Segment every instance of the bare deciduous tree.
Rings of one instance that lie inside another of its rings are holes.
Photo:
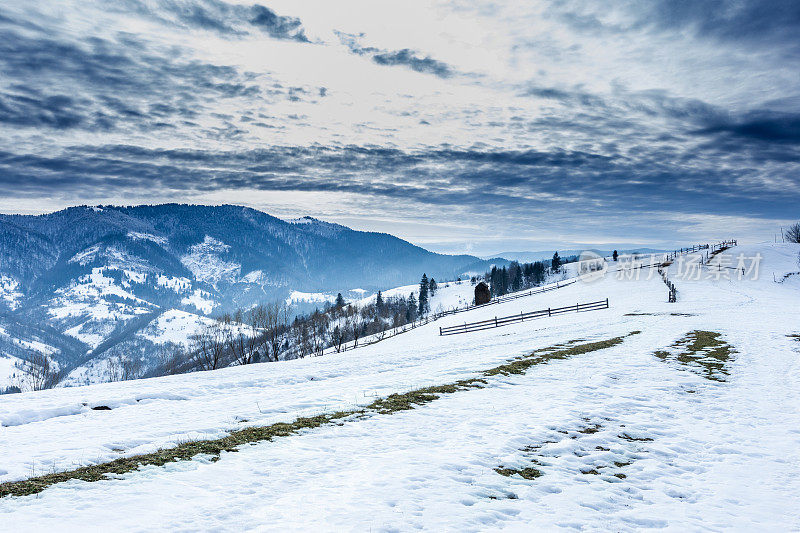
[[[284,302],[277,302],[266,306],[265,329],[266,339],[269,345],[270,353],[270,360],[275,361],[279,360],[284,338],[289,327],[290,309]]]
[[[106,363],[109,382],[116,382],[122,380],[122,362],[121,357],[114,355],[106,359]]]
[[[351,330],[352,336],[354,343],[354,348],[358,346],[358,342],[362,332],[362,322],[360,316],[354,316],[351,322]]]
[[[122,370],[122,380],[125,381],[137,379],[141,377],[142,371],[142,364],[141,360],[137,359],[133,359],[128,357],[123,359],[121,364]]]
[[[58,384],[64,376],[64,372],[59,370],[57,366],[46,355],[39,353],[31,354],[27,359],[16,363],[16,368],[21,371],[20,382],[20,388],[28,388],[34,391],[42,390],[51,388]]]
[[[138,359],[132,359],[124,354],[119,347],[115,347],[108,351],[110,355],[106,360],[109,381],[111,382],[132,380],[141,377],[143,368],[142,362]]]
[[[185,348],[182,344],[177,344],[167,343],[159,347],[158,355],[159,367],[159,373],[162,375],[173,375],[181,373],[181,370],[189,358]]]
[[[223,323],[219,322],[213,322],[193,337],[194,347],[193,345],[196,361],[199,367],[205,370],[213,370],[221,367],[223,363],[226,346],[226,335]]]

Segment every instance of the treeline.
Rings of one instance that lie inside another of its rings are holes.
[[[301,358],[322,354],[327,348],[340,352],[348,345],[355,347],[365,338],[382,339],[393,330],[415,324],[430,314],[430,299],[438,289],[436,281],[423,275],[417,291],[405,296],[384,297],[379,290],[374,302],[356,306],[346,303],[339,293],[335,302],[313,312],[291,318],[291,308],[283,302],[257,306],[251,309],[224,315],[205,326],[191,337],[188,345],[176,344],[164,345],[159,354],[159,364],[147,376],[177,374],[200,370],[212,370],[228,366]]]
[[[541,285],[546,281],[548,274],[556,274],[561,272],[564,264],[577,261],[579,256],[569,256],[562,259],[556,251],[551,260],[528,263],[511,262],[508,267],[498,268],[494,265],[491,270],[484,275],[484,280],[489,284],[491,295],[495,297]]]

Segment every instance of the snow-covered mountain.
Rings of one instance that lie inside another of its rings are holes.
[[[116,346],[145,361],[152,358],[159,344],[183,340],[211,316],[265,302],[285,300],[299,307],[321,305],[340,292],[354,300],[378,290],[416,282],[423,272],[440,279],[451,279],[465,272],[487,267],[489,263],[472,256],[452,256],[433,253],[388,234],[357,231],[308,217],[287,222],[254,209],[236,206],[168,205],[127,207],[76,207],[40,216],[0,215],[0,356],[24,358],[33,351],[49,355],[62,369],[89,368],[92,362]]]

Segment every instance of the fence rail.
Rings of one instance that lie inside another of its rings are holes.
[[[677,289],[674,283],[669,280],[665,267],[668,267],[679,254],[688,253],[693,253],[698,251],[707,250],[705,260],[701,253],[700,262],[701,265],[706,264],[715,256],[720,253],[733,246],[737,246],[738,242],[735,238],[731,240],[727,240],[714,244],[696,245],[691,248],[683,248],[674,251],[667,256],[667,260],[658,266],[658,271],[668,289],[668,302],[673,303],[677,302]]]
[[[733,239],[734,240],[727,240],[714,244],[700,244],[687,248],[682,248],[674,250],[667,254],[667,260],[677,258],[677,256],[686,253],[693,253],[702,250],[709,250],[713,253],[726,248],[737,245],[737,240]]]
[[[532,289],[524,292],[519,292],[504,296],[495,297],[485,304],[464,306],[465,307],[448,310],[435,313],[435,318],[456,314],[496,304],[498,304],[528,296],[547,292],[568,286],[577,282],[577,278],[563,282],[557,281],[554,285]]]
[[[457,325],[444,327],[440,327],[440,336],[444,336],[488,329],[536,318],[547,317],[569,312],[579,312],[605,309],[609,307],[609,300],[604,300],[586,303],[577,303],[573,305],[563,307],[543,309],[526,313],[521,313],[513,315]]]

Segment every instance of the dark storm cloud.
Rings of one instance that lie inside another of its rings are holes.
[[[235,67],[182,59],[180,51],[169,57],[151,52],[147,46],[129,36],[116,40],[89,38],[82,42],[73,42],[41,36],[36,37],[9,29],[0,29],[0,76],[15,83],[4,87],[0,86],[0,123],[26,127],[105,129],[120,127],[146,129],[164,127],[165,123],[194,118],[206,109],[217,105],[220,99],[247,98],[256,104],[262,96],[261,89]]]
[[[73,128],[81,125],[85,120],[86,109],[82,103],[67,95],[53,95],[45,96],[23,88],[17,88],[21,92],[13,93],[0,93],[0,123],[23,127],[47,127],[59,129]]]
[[[122,0],[109,8],[125,13],[131,13],[157,20],[164,24],[216,32],[221,36],[234,38],[251,34],[253,30],[265,33],[276,39],[288,40],[305,43],[310,42],[299,18],[279,15],[273,10],[260,4],[246,5],[231,4],[220,0],[160,0],[154,4],[147,4],[139,0]]]
[[[698,134],[721,134],[731,138],[735,138],[748,141],[775,143],[800,144],[800,113],[781,113],[765,111],[749,113],[738,120],[711,125],[696,132]]]
[[[402,49],[404,50],[382,52],[373,55],[372,58],[375,63],[382,65],[403,65],[408,67],[417,72],[432,74],[444,78],[448,77],[452,75],[452,70],[449,65],[428,56],[422,57],[415,52],[409,49]]]
[[[669,29],[689,29],[699,36],[710,36],[738,42],[743,40],[773,44],[777,41],[791,40],[797,46],[797,33],[800,28],[800,3],[795,0],[707,0],[698,2],[687,0],[657,0],[659,1],[638,4],[643,10],[641,23]]]
[[[354,35],[341,32],[335,32],[341,41],[353,54],[370,57],[372,61],[380,65],[391,66],[404,66],[417,72],[431,74],[443,78],[451,77],[454,73],[453,69],[447,64],[410,49],[392,50],[384,50],[373,47],[364,47],[359,44],[359,39],[364,35]]]
[[[554,3],[549,12],[578,32],[623,34],[633,31],[678,32],[687,33],[699,39],[714,39],[735,46],[765,46],[784,53],[784,48],[792,55],[800,54],[800,43],[796,36],[800,30],[800,3],[795,0],[656,0],[645,2],[620,1],[604,4],[604,12],[619,9],[631,16],[625,23],[616,18],[613,24],[590,13],[597,4],[568,4]]]
[[[683,166],[676,162],[672,150],[641,148],[641,159],[635,160],[625,155],[602,155],[579,151],[494,151],[442,149],[414,152],[378,147],[276,147],[268,149],[241,151],[160,150],[131,146],[69,148],[49,156],[0,152],[0,188],[14,188],[21,197],[45,194],[54,188],[80,195],[118,195],[127,190],[199,192],[224,189],[298,191],[327,191],[366,194],[378,198],[419,201],[430,205],[459,205],[479,209],[489,205],[512,214],[563,208],[582,216],[623,213],[632,208],[662,209],[678,213],[705,212],[788,216],[790,197],[797,197],[797,192],[777,192],[759,184],[741,185],[758,177],[757,171],[741,168],[732,173],[726,168]],[[775,203],[780,201],[786,206],[782,213]]]
[[[280,16],[270,9],[260,5],[254,5],[252,8],[253,17],[249,22],[258,27],[273,37],[283,39],[288,39],[303,42],[310,42],[306,36],[300,20],[294,17]]]

